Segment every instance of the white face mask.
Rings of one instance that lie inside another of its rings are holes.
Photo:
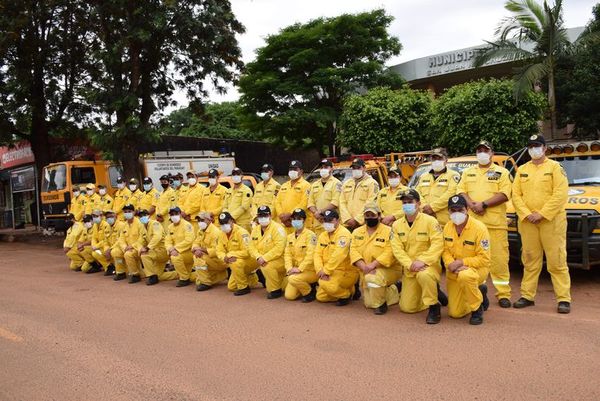
[[[134,215],[134,213],[132,212],[124,212],[124,217],[126,220],[130,220],[133,219]]]
[[[96,224],[100,224],[101,222],[101,217],[94,217],[93,219],[93,223]]]
[[[88,196],[92,196],[94,193],[94,191],[92,190],[87,190],[86,192]]]
[[[327,168],[323,168],[321,169],[320,170],[320,175],[322,178],[326,178],[329,177],[330,173],[330,170]]]
[[[353,169],[352,172],[352,176],[354,179],[358,179],[362,178],[363,174],[363,171],[359,169]]]
[[[488,153],[482,152],[480,152],[476,154],[477,160],[480,165],[487,165],[489,164],[491,159],[491,155]]]
[[[106,194],[106,189],[99,189],[99,193],[102,197],[103,196]]]
[[[328,232],[329,233],[333,232],[335,229],[335,224],[330,222],[324,222],[323,225],[324,230]]]
[[[261,175],[261,177],[263,181],[268,181],[266,180],[270,179],[270,174],[267,172],[262,172]]]
[[[232,177],[232,182],[236,184],[237,184],[241,183],[242,179],[243,178],[239,175],[235,175],[233,176]]]
[[[431,162],[432,168],[435,172],[439,172],[442,171],[445,167],[445,161],[441,160],[435,160]]]
[[[194,186],[196,184],[197,180],[198,179],[191,177],[193,178],[188,178],[188,183],[190,186]]]
[[[208,182],[211,187],[217,184],[217,179],[213,178],[209,178],[208,181]]]
[[[460,212],[454,212],[450,214],[450,218],[452,222],[456,225],[460,225],[464,223],[465,222],[467,218],[467,214]]]
[[[290,170],[288,173],[288,175],[291,180],[295,180],[297,179],[299,175],[298,171],[294,170]]]
[[[540,147],[533,147],[528,149],[528,152],[530,156],[534,161],[543,157],[545,152],[542,146],[538,146]]]
[[[181,219],[181,216],[179,215],[172,215],[171,217],[170,215],[170,220],[175,224],[179,223]]]
[[[269,225],[270,221],[270,217],[259,217],[258,219],[258,223],[263,227],[265,227]]]
[[[117,185],[118,189],[122,189],[125,188],[125,184],[123,183],[118,183]]]
[[[201,231],[207,230],[206,229],[208,225],[206,222],[202,221],[200,221],[199,223],[198,221],[198,226]]]
[[[73,192],[74,199],[75,198],[77,198],[80,194],[80,192]]]
[[[232,228],[231,224],[222,224],[220,227],[220,228],[223,232],[227,234],[231,232]]]
[[[399,186],[400,184],[400,179],[398,178],[389,178],[389,183],[390,187],[395,188]]]
[[[92,227],[93,223],[94,222],[85,222],[84,224],[85,228],[90,229]]]
[[[137,188],[137,185],[131,184],[133,185],[129,185],[129,188],[131,192],[135,192]]]

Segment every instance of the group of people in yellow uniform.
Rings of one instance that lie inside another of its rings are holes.
[[[91,184],[74,189],[64,250],[70,261],[70,269],[90,273],[104,271],[105,275],[135,283],[145,278],[150,286],[166,280],[177,280],[177,288],[195,283],[198,291],[206,291],[224,281],[236,297],[247,294],[260,283],[266,288],[268,300],[283,296],[289,300],[332,302],[341,307],[362,297],[365,306],[379,315],[386,313],[389,305],[399,304],[401,312],[412,313],[428,310],[426,324],[440,323],[442,306],[447,306],[449,317],[458,318],[470,315],[470,324],[481,324],[489,304],[486,281],[490,274],[499,306],[521,308],[533,306],[544,254],[546,259],[560,313],[570,313],[570,279],[566,259],[566,218],[567,178],[560,164],[545,157],[546,145],[543,135],[533,135],[527,144],[531,161],[520,167],[512,183],[508,171],[492,162],[493,147],[483,140],[475,148],[478,165],[465,169],[462,175],[446,167],[447,155],[443,148],[433,149],[430,171],[422,175],[413,190],[402,185],[400,172],[395,166],[389,170],[389,185],[383,189],[367,172],[364,161],[358,157],[352,161],[352,177],[341,183],[333,174],[333,164],[325,158],[319,168],[320,179],[311,184],[303,178],[303,167],[301,161],[291,161],[288,172],[289,180],[281,185],[273,179],[273,165],[262,165],[261,181],[253,191],[243,183],[243,172],[237,167],[232,172],[232,187],[226,188],[219,183],[219,172],[213,169],[208,172],[208,186],[200,185],[194,170],[186,173],[187,185],[182,185],[183,175],[160,177],[161,192],[154,188],[152,180],[146,176],[140,189],[135,178],[127,183],[120,177],[114,199],[107,195],[104,187]],[[520,298],[512,305],[509,273],[506,204],[510,199],[513,203],[519,219],[524,270]],[[447,296],[440,288],[443,267],[446,271]]]

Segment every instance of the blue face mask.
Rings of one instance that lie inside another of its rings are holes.
[[[303,220],[292,220],[291,223],[294,229],[298,230],[303,228],[304,222]]]
[[[178,188],[181,184],[182,183],[178,180],[173,180],[172,184],[173,186],[173,188]]]
[[[144,223],[142,224],[147,224],[149,221],[149,216],[141,216],[140,218],[140,222]]]
[[[145,191],[149,191],[152,187],[152,184],[144,184],[143,186]]]
[[[113,217],[108,217],[107,219],[106,217],[106,221],[109,225],[113,225],[115,222],[115,218]]]
[[[124,214],[124,218],[128,220],[132,219],[134,215],[134,213],[132,212],[125,212]]]
[[[415,214],[417,209],[417,205],[412,203],[410,204],[403,204],[402,206],[403,210],[406,215],[413,215]]]

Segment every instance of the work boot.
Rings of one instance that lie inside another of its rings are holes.
[[[87,274],[91,274],[96,273],[102,271],[102,266],[96,263],[94,263],[90,266],[92,267],[85,273]]]
[[[361,293],[359,282],[358,280],[355,285],[355,291],[352,297],[352,300],[358,300],[360,299],[362,294]]]
[[[447,306],[448,304],[448,298],[447,296],[442,290],[439,283],[437,285],[438,299],[439,303],[443,306]]]
[[[308,303],[313,302],[316,298],[316,286],[317,285],[313,284],[311,286],[311,291],[306,295],[302,297],[302,302],[304,303]]]
[[[117,273],[113,279],[114,281],[118,281],[123,280],[126,278],[126,273]]]
[[[489,307],[489,300],[487,296],[487,290],[488,292],[487,285],[485,284],[483,284],[479,286],[479,288],[482,294],[483,298],[482,306],[484,311],[487,311]]]
[[[479,325],[483,323],[483,315],[484,311],[483,304],[481,304],[479,308],[476,311],[472,312],[469,322],[469,324],[474,325]]]
[[[141,279],[139,275],[134,275],[130,276],[128,283],[131,284],[136,283],[141,281]]]
[[[197,287],[196,286],[197,291],[206,291],[211,289],[212,287],[212,286],[200,283]]]
[[[346,298],[341,298],[337,300],[336,305],[337,306],[344,306],[349,304],[351,299],[350,297]]]
[[[279,290],[272,291],[267,294],[267,299],[275,299],[280,298],[283,294],[281,289],[277,289]]]
[[[108,269],[104,272],[104,276],[110,276],[114,274],[115,273],[115,269],[114,265],[110,264],[107,268]]]
[[[501,308],[510,308],[511,306],[511,301],[507,298],[503,298],[499,299],[498,303]]]
[[[375,309],[374,310],[374,314],[377,315],[383,315],[388,311],[388,307],[387,302],[384,302],[384,303]]]
[[[535,302],[522,297],[521,296],[513,305],[513,307],[518,309],[527,307],[536,305],[535,304]]]
[[[558,303],[557,312],[561,314],[569,314],[570,312],[570,302],[564,301],[562,301]]]
[[[238,289],[238,290],[234,292],[234,296],[242,296],[250,293],[251,291],[250,287],[249,286],[242,289]]]
[[[183,287],[187,286],[192,282],[189,279],[187,280],[178,280],[176,286],[177,287]]]
[[[259,268],[256,272],[256,273],[258,277],[258,281],[262,284],[263,288],[266,288],[266,280],[264,275],[260,269]]]
[[[151,285],[153,285],[158,284],[159,280],[157,275],[152,275],[150,276],[149,276],[146,284],[150,286]]]
[[[426,323],[429,324],[438,324],[441,320],[441,306],[439,303],[434,305],[429,306],[429,309],[428,314],[426,318]]]

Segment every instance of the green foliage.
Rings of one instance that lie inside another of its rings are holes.
[[[353,95],[347,98],[344,104],[344,109],[341,119],[341,128],[338,138],[340,144],[349,148],[356,153],[366,152],[367,153],[382,154],[394,151],[411,151],[421,149],[429,149],[431,145],[431,139],[427,132],[427,128],[430,118],[432,96],[426,91],[415,91],[406,86],[397,91],[387,88],[375,88],[363,95]]]
[[[403,82],[399,76],[385,72],[384,64],[391,56],[399,54],[401,46],[397,38],[388,36],[387,28],[393,19],[381,9],[354,15],[345,14],[332,18],[320,18],[304,24],[296,24],[283,29],[277,34],[267,37],[265,46],[257,50],[256,60],[248,65],[240,81],[241,101],[249,115],[247,126],[263,132],[265,136],[282,143],[293,145],[308,145],[321,148],[326,144],[332,149],[335,141],[335,127],[342,110],[342,102],[347,95],[356,93],[358,89],[385,85],[397,87]]]
[[[533,92],[527,92],[516,102],[513,95],[513,81],[493,79],[489,81],[482,80],[463,84],[452,87],[437,99],[433,106],[432,133],[437,138],[436,145],[445,146],[451,154],[456,155],[472,153],[475,146],[479,140],[485,139],[491,142],[496,149],[505,152],[513,152],[524,146],[528,137],[539,131],[537,122],[542,116],[543,111],[547,104],[543,95]]]

